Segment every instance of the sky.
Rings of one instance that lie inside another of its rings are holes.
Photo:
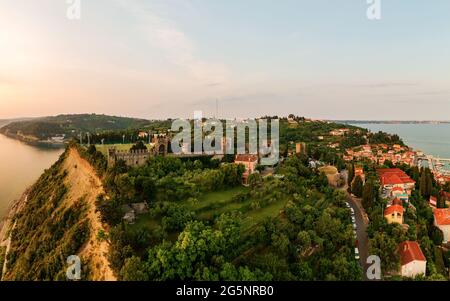
[[[217,100],[219,117],[235,118],[293,114],[320,119],[343,119],[450,120],[450,0],[381,0],[381,20],[368,20],[366,0],[81,0],[81,18],[75,20],[67,18],[68,3],[64,0],[0,0],[0,118],[32,117],[72,113],[95,113],[146,118],[191,117],[195,111],[202,110],[205,116],[215,115]]]

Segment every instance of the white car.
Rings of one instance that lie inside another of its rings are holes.
[[[350,208],[352,215],[356,214],[355,213],[354,209],[352,208]]]
[[[356,220],[354,216],[351,217],[353,223],[356,223]]]
[[[359,250],[356,246],[355,251],[355,259],[358,260],[360,259]]]
[[[357,234],[356,230],[353,230],[353,234],[355,238],[357,238]]]
[[[356,230],[357,228],[357,227],[355,223],[353,223],[353,229]]]
[[[345,206],[348,208],[351,208],[350,204],[347,202],[345,202]]]

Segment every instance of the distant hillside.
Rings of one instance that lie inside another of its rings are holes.
[[[143,128],[150,125],[151,121],[143,119],[92,114],[81,114],[79,115],[60,115],[52,117],[46,117],[29,120],[12,122],[0,128],[0,132],[11,137],[28,142],[34,142],[46,140],[55,136],[65,136],[66,140],[72,137],[76,137],[80,132],[101,133],[99,132]]]

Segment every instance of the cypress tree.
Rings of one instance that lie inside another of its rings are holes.
[[[363,182],[360,176],[358,175],[355,179],[352,186],[352,191],[354,195],[360,198],[361,196],[362,198],[363,188]]]

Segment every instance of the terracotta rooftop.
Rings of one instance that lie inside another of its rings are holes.
[[[387,169],[378,169],[377,172],[380,178],[382,185],[386,185],[405,184],[410,183],[412,184],[416,182],[408,176],[405,172],[398,168],[389,168]]]
[[[434,217],[437,225],[450,225],[450,209],[448,208],[444,208],[446,209],[435,209],[434,212]]]
[[[426,261],[426,259],[418,243],[414,241],[406,241],[399,244],[399,251],[401,259],[401,264],[404,265],[416,260],[421,261]]]
[[[235,162],[253,162],[258,161],[258,157],[257,155],[249,154],[238,154],[237,156],[236,154]]]
[[[404,213],[404,209],[403,206],[399,205],[392,205],[388,207],[387,207],[384,212],[384,216],[390,215],[391,214],[395,212],[399,212],[403,214]]]

